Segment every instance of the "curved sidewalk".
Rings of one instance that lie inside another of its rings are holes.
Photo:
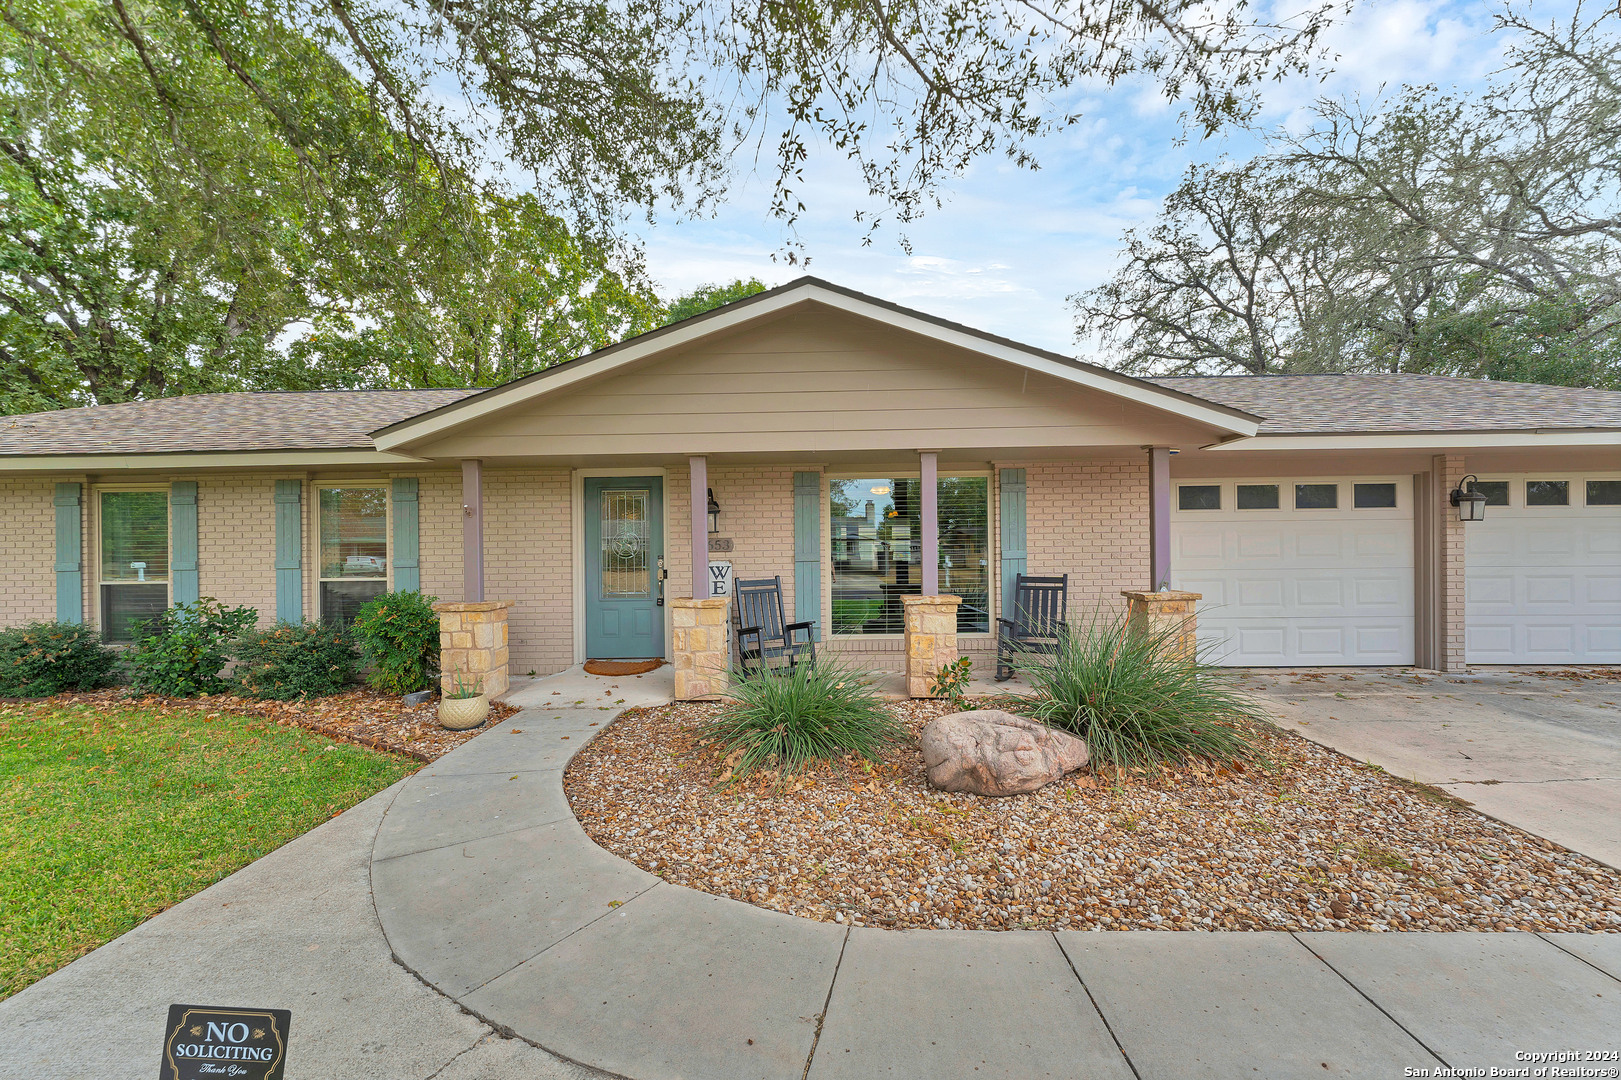
[[[973,1077],[1400,1076],[1406,1068],[1515,1066],[1517,1051],[1614,1049],[1621,1022],[1621,935],[885,931],[812,922],[666,883],[595,846],[574,818],[563,793],[562,769],[617,709],[527,709],[407,779],[378,828],[371,863],[373,898],[390,947],[401,963],[485,1022],[577,1062],[636,1080],[767,1078]]]

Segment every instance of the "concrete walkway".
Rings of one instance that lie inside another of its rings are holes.
[[[0,1004],[0,1079],[31,1080],[140,1073],[153,1066],[170,1002],[285,1007],[293,1011],[288,1080],[582,1080],[613,1075],[641,1080],[753,1078],[1234,1077],[1402,1076],[1404,1068],[1513,1066],[1516,1052],[1621,1047],[1621,935],[1268,934],[895,932],[812,923],[668,884],[596,848],[572,817],[561,790],[562,770],[571,756],[639,695],[623,685],[579,682],[578,693],[532,683],[524,700],[569,700],[570,708],[529,708],[425,769]]]
[[[398,960],[485,1022],[575,1061],[637,1080],[1064,1077],[1401,1076],[1405,1068],[1514,1066],[1516,1052],[1621,1046],[1621,935],[960,932],[857,930],[799,919],[662,882],[594,845],[573,817],[562,792],[562,769],[613,712],[576,707],[527,710],[406,780],[377,831],[371,876],[380,923]]]
[[[155,1075],[170,1003],[263,1006],[292,1010],[287,1080],[579,1080],[599,1076],[494,1030],[393,962],[371,900],[371,847],[385,810],[403,788],[399,783],[46,978],[0,1003],[0,1079],[21,1080]]]
[[[1319,671],[1250,673],[1249,685],[1258,686],[1278,722],[1317,742],[1401,776],[1435,785],[1474,804],[1479,811],[1621,870],[1621,680],[1545,677],[1514,669],[1481,669],[1470,674],[1444,675],[1393,669],[1385,672]]]

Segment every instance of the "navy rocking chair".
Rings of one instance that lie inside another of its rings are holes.
[[[740,666],[745,674],[752,674],[764,667],[794,669],[802,658],[811,665],[815,665],[814,621],[787,623],[785,619],[780,575],[772,578],[740,580],[735,582],[733,614]]]
[[[1056,577],[1034,577],[1021,574],[1016,576],[1013,606],[1008,618],[997,618],[997,662],[995,678],[999,683],[1013,677],[1016,656],[1035,653],[1055,654],[1067,629],[1067,574]]]

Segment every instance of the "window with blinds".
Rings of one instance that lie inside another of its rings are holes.
[[[319,573],[319,599],[321,620],[332,625],[349,626],[364,603],[388,591],[388,490],[382,487],[320,488],[318,497]]]
[[[901,596],[921,594],[921,502],[918,477],[830,479],[829,488],[833,632],[837,635],[899,635],[905,630]],[[957,622],[960,633],[989,632],[989,608],[988,477],[940,477],[937,484],[937,518],[939,526],[939,586],[942,592],[963,597]]]
[[[167,492],[161,490],[101,491],[99,503],[99,571],[102,637],[109,642],[134,642],[140,624],[163,611],[169,604],[169,529]]]

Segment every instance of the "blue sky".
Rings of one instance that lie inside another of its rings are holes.
[[[853,219],[857,209],[873,210],[855,173],[833,154],[816,155],[807,167],[808,210],[797,229],[812,274],[909,306],[1056,351],[1086,353],[1074,340],[1068,296],[1110,276],[1123,230],[1149,221],[1190,162],[1252,156],[1258,143],[1243,133],[1178,144],[1177,108],[1141,84],[1083,98],[1084,121],[1036,146],[1042,168],[1034,173],[987,158],[951,185],[944,205],[908,227],[911,254],[902,251],[896,230],[884,228],[863,248],[864,226]],[[1434,0],[1365,0],[1331,30],[1327,45],[1338,57],[1326,82],[1295,80],[1267,87],[1263,123],[1298,124],[1302,109],[1318,96],[1372,95],[1405,82],[1477,87],[1500,62],[1503,42],[1489,34],[1494,7],[1487,3]],[[640,231],[651,275],[668,296],[704,283],[754,276],[774,285],[806,272],[771,257],[784,251],[787,234],[768,214],[769,186],[763,179],[742,174],[728,200],[713,217],[682,221],[667,217]],[[1548,19],[1568,7],[1538,5],[1532,11]]]

